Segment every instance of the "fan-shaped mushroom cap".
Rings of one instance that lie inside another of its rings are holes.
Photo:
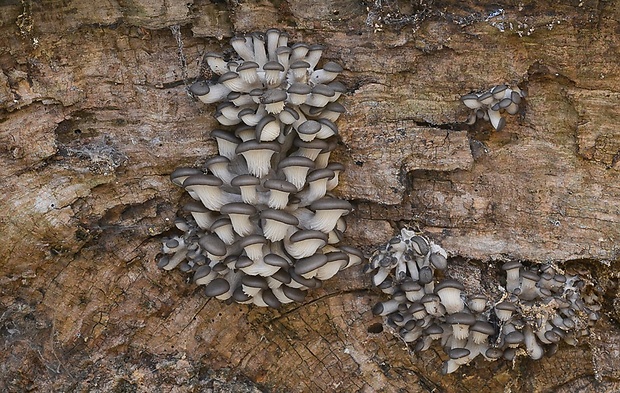
[[[205,289],[205,295],[209,297],[215,297],[224,294],[229,291],[230,287],[230,283],[226,279],[222,278],[216,278],[207,285]]]
[[[213,234],[208,234],[203,236],[202,236],[198,242],[201,247],[208,253],[216,257],[221,257],[225,256],[227,252],[227,248],[225,243],[217,236]]]
[[[321,124],[319,122],[312,120],[307,120],[299,125],[297,128],[298,135],[303,141],[308,142],[312,141],[314,139],[321,128]]]
[[[263,177],[268,173],[271,166],[271,158],[273,154],[280,151],[280,146],[278,143],[270,142],[259,142],[255,140],[249,140],[242,143],[236,148],[236,153],[243,155],[247,163],[248,168],[251,174],[259,178]]]
[[[220,188],[223,184],[222,180],[212,175],[194,175],[187,177],[183,183],[183,187],[189,192],[194,192],[200,199],[205,207],[213,211],[219,210],[222,205],[233,201],[230,197],[222,192]]]
[[[239,187],[241,194],[243,202],[247,204],[258,204],[258,195],[256,189],[256,187],[260,185],[260,180],[254,176],[250,175],[239,175],[231,180],[231,185],[235,187]]]
[[[294,216],[289,213],[282,210],[272,209],[266,209],[260,212],[260,218],[264,220],[263,231],[266,238],[274,242],[284,239],[290,226],[295,226],[299,224],[299,220]]]
[[[182,186],[185,179],[190,176],[195,175],[201,175],[204,173],[200,169],[187,167],[179,167],[172,172],[170,176],[170,181],[179,186]]]
[[[461,100],[468,108],[473,109],[477,109],[481,107],[482,105],[478,100],[478,96],[475,94],[467,94],[463,96],[462,95]]]
[[[264,187],[270,190],[268,205],[270,208],[277,209],[282,209],[286,207],[288,203],[289,199],[289,195],[297,191],[297,187],[293,184],[289,182],[284,180],[274,179],[270,179],[264,182]]]
[[[254,227],[249,218],[256,212],[256,208],[252,205],[244,203],[228,203],[230,204],[223,205],[220,210],[221,213],[229,215],[233,228],[238,235],[243,236],[247,236],[254,232]]]
[[[307,173],[310,169],[315,167],[315,164],[313,160],[306,157],[298,156],[290,156],[280,161],[278,167],[284,174],[287,181],[295,186],[297,191],[302,189],[306,182]]]
[[[284,109],[287,98],[287,94],[284,90],[278,89],[269,89],[263,93],[260,97],[260,103],[265,105],[265,110],[270,114],[278,114]]]
[[[213,84],[206,81],[200,81],[191,85],[189,89],[191,93],[200,99],[203,103],[208,104],[214,103],[223,100],[230,93],[231,89],[224,85],[219,83]]]
[[[271,115],[263,117],[256,126],[256,139],[261,142],[270,142],[276,139],[280,134],[282,129],[281,124],[277,118]]]
[[[473,340],[476,344],[480,344],[485,343],[488,337],[495,334],[495,329],[492,324],[486,321],[481,320],[477,320],[469,329],[471,331]]]
[[[295,264],[294,268],[296,273],[301,275],[305,278],[312,278],[316,274],[312,274],[319,268],[323,266],[327,263],[327,257],[323,254],[315,254],[309,257],[299,259]]]
[[[236,156],[235,151],[236,147],[241,143],[241,140],[234,135],[234,133],[217,129],[210,132],[211,137],[215,139],[218,146],[218,150],[222,156],[224,156],[231,160]]]
[[[505,321],[509,320],[513,313],[517,310],[515,305],[510,302],[504,301],[495,305],[495,311],[497,316],[501,321]]]
[[[331,232],[335,227],[336,223],[341,216],[347,214],[352,210],[352,205],[347,201],[328,197],[324,197],[315,201],[310,205],[310,209],[316,213],[309,224],[309,228],[327,233]]]
[[[285,249],[293,258],[298,259],[309,257],[315,253],[317,249],[324,246],[327,242],[327,234],[314,230],[299,230],[284,240]]]
[[[456,313],[462,311],[464,307],[464,303],[460,296],[461,292],[465,290],[464,286],[459,282],[455,280],[449,279],[445,279],[438,284],[435,288],[435,293],[441,298],[441,302],[445,307],[448,314]]]
[[[215,213],[205,207],[201,202],[197,201],[191,201],[184,205],[183,210],[190,212],[192,216],[200,228],[204,229],[208,229],[213,223],[216,217]]]

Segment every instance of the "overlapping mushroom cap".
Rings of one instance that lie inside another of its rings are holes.
[[[303,301],[307,289],[317,287],[341,270],[361,263],[363,256],[358,250],[339,244],[345,225],[342,217],[353,209],[347,201],[336,199],[330,192],[338,184],[338,174],[344,170],[343,164],[329,162],[330,153],[335,148],[338,130],[334,122],[345,109],[336,101],[345,90],[344,86],[334,80],[343,68],[332,61],[320,65],[323,46],[302,44],[289,45],[287,33],[272,28],[266,32],[234,37],[231,42],[237,56],[226,61],[222,55],[209,53],[204,56],[216,79],[196,82],[190,88],[191,93],[206,104],[219,103],[214,116],[220,124],[232,128],[211,131],[211,136],[217,143],[219,155],[206,160],[203,170],[179,167],[170,177],[173,183],[184,188],[194,200],[184,207],[191,217],[177,220],[176,225],[183,235],[164,240],[163,253],[158,265],[167,271],[179,265],[184,271],[193,272],[195,284],[206,286],[205,294],[224,300],[275,307],[283,303]]]
[[[493,86],[490,90],[482,92],[466,94],[460,98],[463,103],[472,110],[467,122],[470,125],[474,124],[476,120],[481,118],[487,121],[490,121],[492,125],[496,130],[501,131],[504,127],[506,123],[505,119],[500,115],[505,112],[511,115],[518,113],[523,99],[526,95],[525,92],[516,87],[511,88],[504,84]]]
[[[436,341],[442,346],[447,356],[442,369],[442,373],[451,373],[481,354],[488,361],[499,359],[513,360],[516,356],[526,354],[533,359],[539,359],[545,354],[553,354],[561,340],[574,346],[577,341],[599,317],[600,304],[587,279],[575,272],[570,273],[548,264],[527,268],[519,261],[506,262],[502,267],[507,277],[504,285],[497,284],[497,298],[481,293],[468,293],[468,288],[461,282],[446,276],[448,264],[447,253],[430,239],[405,228],[385,245],[380,247],[372,256],[366,270],[371,273],[373,284],[389,295],[389,299],[374,306],[373,313],[384,317],[385,321],[402,340],[411,344],[416,352],[425,351]]]

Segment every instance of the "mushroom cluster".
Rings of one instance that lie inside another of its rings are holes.
[[[345,169],[342,164],[329,162],[330,153],[335,149],[338,131],[335,121],[345,109],[336,101],[346,88],[334,79],[343,69],[335,62],[319,65],[324,46],[299,43],[289,46],[287,33],[271,28],[268,32],[235,37],[230,41],[237,55],[227,59],[216,53],[205,54],[206,60],[215,78],[194,83],[190,88],[191,93],[206,104],[219,103],[214,116],[220,124],[232,128],[213,130],[210,135],[216,141],[219,155],[206,160],[203,169],[180,167],[171,174],[171,181],[186,190],[194,200],[183,206],[189,217],[176,219],[176,226],[183,234],[164,239],[163,254],[157,265],[167,271],[178,266],[182,271],[193,273],[193,282],[204,286],[206,295],[229,301],[274,307],[286,303],[303,301],[307,289],[316,288],[339,271],[362,262],[363,256],[359,250],[340,244],[345,228],[344,216],[352,210],[350,203],[335,197],[329,192],[338,185],[338,175]]]
[[[373,314],[384,316],[384,322],[404,341],[410,344],[415,352],[426,351],[436,340],[448,356],[442,367],[442,374],[451,373],[480,355],[490,362],[499,359],[512,360],[522,354],[537,360],[545,354],[553,355],[561,341],[576,346],[578,338],[588,333],[588,329],[599,317],[600,305],[587,280],[578,273],[567,273],[549,263],[528,268],[518,261],[506,262],[502,268],[506,273],[505,285],[497,284],[498,291],[495,295],[487,293],[469,293],[464,284],[447,276],[448,261],[446,252],[430,239],[405,228],[385,245],[381,246],[372,256],[365,270],[372,273],[373,284],[389,295],[389,299],[373,306]]]
[[[472,109],[472,113],[468,116],[467,124],[472,125],[480,118],[491,122],[492,126],[498,131],[502,130],[506,123],[505,119],[500,115],[504,112],[513,115],[519,112],[519,106],[526,94],[516,86],[511,88],[504,84],[493,86],[490,90],[478,93],[472,93],[462,96],[461,100],[468,108]]]

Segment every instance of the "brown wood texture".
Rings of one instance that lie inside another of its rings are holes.
[[[74,0],[0,1],[0,382],[1,391],[160,392],[522,392],[620,392],[620,307],[618,283],[620,276],[620,2],[591,0],[549,1],[304,1],[108,0],[92,2]],[[346,243],[371,251],[403,225],[417,225],[455,257],[451,270],[473,284],[483,276],[499,280],[497,269],[506,258],[584,267],[604,294],[602,318],[588,339],[575,348],[563,344],[555,356],[534,362],[522,356],[513,363],[477,361],[446,377],[438,373],[445,356],[439,348],[415,356],[369,312],[381,297],[358,267],[343,272],[310,295],[306,302],[275,310],[222,303],[205,297],[180,271],[161,272],[155,258],[185,196],[167,177],[177,166],[198,166],[217,151],[207,133],[216,126],[212,108],[190,98],[185,89],[198,75],[204,52],[226,50],[231,35],[274,27],[288,31],[291,41],[326,44],[325,58],[341,63],[345,70],[340,79],[349,90],[342,101],[348,112],[338,120],[342,140],[332,159],[346,164],[337,195],[353,202],[356,210],[347,217]],[[493,133],[489,124],[465,125],[468,112],[458,99],[461,95],[501,83],[517,84],[528,92],[523,114],[508,117],[505,130]]]

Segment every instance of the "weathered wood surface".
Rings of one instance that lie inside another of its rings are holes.
[[[618,282],[620,227],[620,52],[620,4],[613,1],[542,1],[508,2],[500,8],[495,2],[430,1],[417,7],[406,1],[250,1],[42,1],[0,1],[0,237],[0,391],[211,391],[376,392],[620,391],[620,308]],[[225,49],[232,34],[271,27],[286,29],[294,40],[328,45],[324,56],[345,66],[342,80],[350,90],[343,101],[349,112],[339,120],[342,143],[333,156],[347,167],[337,193],[357,205],[348,220],[347,242],[367,249],[390,238],[398,225],[417,224],[457,257],[461,272],[495,269],[506,258],[585,265],[604,291],[604,317],[589,340],[577,348],[562,346],[556,356],[536,362],[521,358],[513,364],[477,362],[449,376],[440,376],[441,350],[412,357],[402,343],[378,326],[369,309],[381,298],[358,268],[346,271],[315,292],[306,303],[271,311],[208,300],[177,271],[165,274],[154,266],[162,234],[169,230],[184,195],[168,181],[168,174],[179,165],[198,165],[216,150],[206,134],[216,125],[212,110],[187,96],[185,87],[198,75],[202,53]],[[492,132],[489,125],[464,126],[467,111],[458,96],[503,82],[521,85],[529,94],[524,115],[509,118],[504,132]]]

